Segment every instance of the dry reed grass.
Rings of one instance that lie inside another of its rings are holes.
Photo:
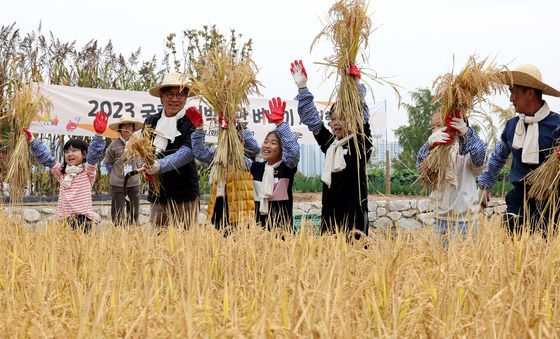
[[[148,126],[144,126],[143,129],[133,133],[129,140],[127,141],[123,155],[124,158],[128,161],[135,161],[140,158],[146,165],[150,166],[154,164],[157,158],[153,146],[153,138],[154,130]],[[157,196],[160,190],[160,184],[159,175],[151,175],[152,181],[149,186]]]
[[[363,134],[363,109],[355,77],[345,73],[350,66],[357,63],[359,53],[364,61],[368,60],[364,53],[364,48],[367,47],[369,37],[371,33],[371,20],[368,15],[366,2],[362,0],[344,0],[336,2],[330,9],[328,18],[323,29],[314,40],[311,49],[321,38],[326,38],[332,42],[335,54],[322,63],[336,71],[336,77],[340,80],[330,99],[336,98],[336,104],[331,114],[346,123],[346,127],[350,134]]]
[[[31,176],[31,161],[29,147],[25,134],[21,130],[29,127],[32,121],[39,112],[49,112],[51,108],[51,104],[49,100],[39,92],[37,87],[35,87],[31,84],[23,84],[19,90],[17,90],[12,100],[10,110],[8,114],[14,124],[11,127],[12,134],[15,139],[15,147],[10,153],[5,180],[10,184],[10,201],[13,203],[22,202],[24,191],[30,180]]]
[[[549,201],[558,197],[558,190],[560,179],[560,159],[556,153],[557,149],[556,147],[550,156],[536,169],[527,175],[524,180],[530,187],[528,192],[528,196],[542,202]]]
[[[437,78],[434,82],[434,102],[440,102],[441,121],[445,121],[446,117],[454,117],[457,113],[466,119],[474,108],[485,100],[485,96],[491,93],[500,93],[505,90],[505,79],[504,72],[508,71],[505,66],[497,66],[494,62],[487,59],[479,60],[475,57],[471,56],[462,70],[457,74],[451,72]],[[446,172],[451,162],[449,151],[455,141],[454,139],[449,145],[440,145],[430,151],[425,159],[421,164],[419,169],[421,183],[429,190],[438,190],[440,186],[445,180]]]
[[[249,56],[234,56],[228,47],[212,48],[198,60],[193,66],[196,71],[197,77],[193,78],[192,83],[189,87],[196,95],[201,95],[203,100],[212,107],[215,113],[215,121],[223,121],[223,126],[219,128],[217,149],[213,161],[210,177],[217,182],[222,179],[225,183],[228,173],[247,171],[244,159],[244,151],[242,142],[239,137],[236,128],[236,122],[243,105],[248,104],[248,96],[252,94],[259,94],[258,87],[260,85],[256,78],[257,68]]]
[[[2,217],[0,224],[0,262],[4,269],[0,271],[0,332],[9,337],[295,337],[301,336],[326,337],[557,337],[560,333],[560,239],[556,236],[547,242],[538,236],[525,234],[512,240],[499,225],[499,218],[480,221],[478,240],[452,241],[448,250],[434,246],[431,229],[394,233],[378,230],[367,240],[353,244],[347,243],[344,236],[313,236],[308,231],[298,235],[269,233],[252,224],[241,227],[226,238],[210,226],[192,227],[188,232],[172,227],[158,233],[138,228],[110,228],[87,235],[69,230],[58,224],[50,224],[45,231],[33,231]]]

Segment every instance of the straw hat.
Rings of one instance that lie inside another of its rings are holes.
[[[134,130],[138,130],[143,127],[143,122],[135,118],[133,118],[129,112],[125,112],[118,120],[108,125],[108,128],[114,131],[118,131],[118,126],[121,124],[130,123],[134,125]]]
[[[540,70],[536,66],[529,64],[525,64],[517,67],[513,70],[508,72],[503,72],[505,79],[505,83],[527,87],[542,90],[543,94],[558,97],[560,96],[560,91],[556,90],[552,86],[548,85],[542,81],[542,76]]]
[[[153,87],[149,90],[149,94],[156,97],[160,97],[160,89],[167,87],[174,87],[176,86],[186,88],[188,91],[187,97],[191,97],[195,94],[191,94],[187,86],[189,79],[184,75],[180,73],[169,73],[165,75],[161,84],[157,86]]]

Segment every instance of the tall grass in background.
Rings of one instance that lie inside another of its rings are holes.
[[[226,238],[211,226],[193,227],[188,231],[171,228],[158,232],[135,228],[126,229],[112,228],[87,235],[72,231],[60,224],[50,224],[46,230],[32,231],[2,216],[0,223],[0,297],[0,330],[6,337],[224,337],[302,336],[325,337],[557,337],[560,333],[560,240],[557,236],[546,242],[538,236],[525,235],[511,239],[500,226],[498,219],[481,220],[477,239],[453,240],[447,249],[435,245],[431,230],[424,229],[412,232],[377,230],[368,238],[355,243],[347,243],[344,236],[314,236],[306,232],[297,235],[269,233],[253,225],[243,226]]]

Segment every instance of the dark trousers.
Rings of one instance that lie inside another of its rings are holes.
[[[558,212],[560,206],[555,199],[544,202],[539,202],[526,196],[530,188],[521,183],[516,185],[506,196],[507,212],[504,216],[504,221],[511,233],[515,232],[519,233],[525,227],[531,232],[542,232],[543,236],[547,236],[549,229],[554,230],[557,226],[559,213]]]
[[[323,208],[321,220],[321,233],[332,233],[338,230],[347,234],[347,236],[353,235],[354,239],[360,239],[362,235],[368,236],[369,223],[367,209],[361,208],[350,210],[333,210],[327,211]]]
[[[213,214],[211,220],[212,223],[217,230],[221,230],[229,226],[228,213],[228,206],[227,201],[224,196],[220,196],[216,197],[216,201],[215,201]]]
[[[138,224],[139,214],[139,202],[140,186],[139,185],[126,188],[129,199],[128,203],[126,200],[123,187],[115,186],[111,186],[111,194],[112,198],[111,205],[111,215],[112,221],[116,226],[120,226],[134,224]]]
[[[74,230],[81,230],[85,233],[89,233],[91,230],[92,226],[92,222],[87,216],[83,215],[73,215],[75,216],[68,217],[66,220],[70,227]]]

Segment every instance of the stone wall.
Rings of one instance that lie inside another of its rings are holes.
[[[414,199],[368,200],[370,226],[377,227],[390,227],[399,226],[406,229],[416,229],[426,225],[431,226],[433,222],[432,205],[430,200],[426,198]],[[56,203],[44,203],[19,206],[14,207],[3,206],[4,215],[9,216],[19,223],[23,223],[35,229],[42,229],[51,221],[55,220]],[[311,214],[320,215],[321,207],[321,202],[299,202],[294,204],[294,215],[303,214]],[[94,203],[94,211],[103,217],[100,227],[105,227],[111,225],[110,206],[107,202]],[[484,212],[488,217],[495,213],[502,214],[505,210],[505,203],[501,198],[490,201],[489,207]],[[143,201],[140,208],[140,225],[149,225],[149,218],[150,206],[148,202]],[[203,224],[206,220],[207,205],[202,203],[199,222]]]

